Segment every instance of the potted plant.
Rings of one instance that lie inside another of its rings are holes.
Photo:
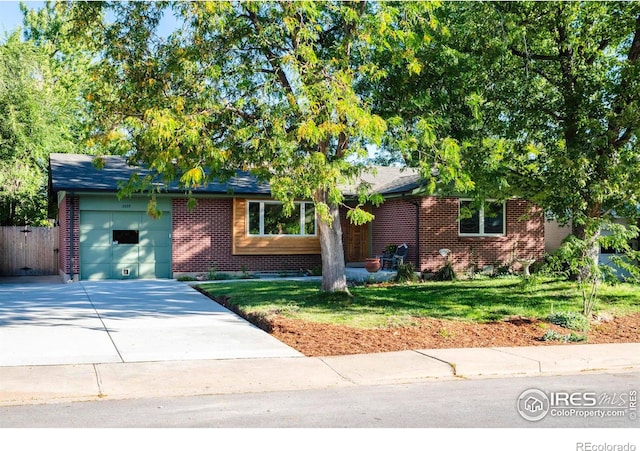
[[[372,258],[366,258],[365,264],[364,266],[367,271],[371,273],[374,273],[380,270],[381,266],[381,263],[379,258],[374,257]]]
[[[384,252],[385,257],[391,257],[396,253],[397,249],[397,245],[393,244],[389,244],[384,248]]]

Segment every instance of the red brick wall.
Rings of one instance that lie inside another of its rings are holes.
[[[437,196],[400,199],[389,199],[379,206],[372,209],[375,218],[371,226],[372,255],[382,255],[385,245],[406,243],[410,246],[407,260],[420,270],[437,270],[445,262],[438,250],[445,248],[452,250],[450,256],[457,271],[466,271],[471,263],[476,263],[478,270],[487,265],[500,265],[511,261],[515,258],[528,258],[541,259],[544,253],[544,220],[541,210],[522,200],[511,200],[506,203],[506,235],[499,237],[460,237],[458,231],[459,198]],[[420,207],[419,243],[416,236],[416,202]]]
[[[69,265],[71,256],[71,247],[70,226],[69,221],[73,214],[73,274],[79,274],[79,200],[77,197],[65,196],[59,206],[58,218],[59,224],[59,266],[61,271],[68,276],[71,276],[69,269]],[[73,211],[71,204],[73,199]]]
[[[412,199],[408,201],[399,199],[390,199],[372,210],[375,218],[372,224],[372,247],[373,255],[380,255],[384,253],[384,248],[389,244],[395,244],[397,245],[405,243],[409,246],[408,251],[408,255],[404,262],[409,262],[416,266],[416,254],[417,250],[416,241],[416,205],[413,204],[419,200]]]
[[[174,199],[172,217],[172,259],[174,272],[206,272],[213,267],[218,271],[265,271],[306,270],[320,266],[320,255],[254,255],[248,256],[232,255],[232,227],[233,199],[199,199],[196,207],[192,210],[187,209],[187,199]]]
[[[523,200],[509,200],[506,205],[506,235],[502,237],[458,237],[458,198],[425,197],[405,200],[392,199],[373,209],[372,237],[373,255],[379,255],[387,244],[407,243],[409,247],[408,261],[416,265],[416,269],[436,270],[442,265],[443,259],[438,252],[440,248],[449,248],[452,252],[450,257],[458,271],[466,271],[472,261],[481,269],[485,265],[501,264],[511,261],[514,257],[541,259],[544,253],[544,219],[540,209]],[[206,272],[213,267],[218,271],[276,271],[313,269],[320,265],[320,255],[256,255],[246,256],[232,255],[232,199],[200,199],[195,209],[190,211],[185,199],[174,199],[172,218],[172,256],[174,272]],[[68,275],[70,252],[69,219],[71,204],[67,195],[59,206],[60,269]],[[74,255],[73,268],[74,274],[79,274],[79,204],[77,196],[74,201]],[[416,208],[411,202],[420,203],[420,241],[416,244]]]
[[[446,248],[452,251],[449,257],[453,262],[456,271],[466,271],[473,262],[480,269],[486,265],[500,265],[518,258],[526,258],[541,259],[544,253],[544,220],[542,210],[523,200],[510,200],[506,202],[506,235],[499,237],[459,237],[458,232],[458,198],[425,197],[421,199],[422,205],[420,217],[420,269],[436,270],[445,262],[439,253],[439,249]]]

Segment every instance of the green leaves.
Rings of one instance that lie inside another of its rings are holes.
[[[347,210],[346,216],[353,224],[358,225],[362,225],[372,221],[374,219],[374,215],[366,211],[359,207]]]
[[[183,186],[190,188],[195,188],[202,185],[205,180],[205,173],[201,167],[198,167],[187,170],[180,178],[180,181]]]
[[[79,74],[82,69],[75,66],[67,66],[64,58],[55,54],[59,47],[39,36],[40,40],[22,41],[17,33],[7,37],[6,42],[0,42],[0,138],[0,225],[21,225],[25,223],[40,225],[47,224],[47,182],[48,154],[55,152],[73,152],[84,153],[80,143],[83,136],[83,105],[78,87],[71,74]],[[46,32],[49,24],[44,15],[37,17]]]

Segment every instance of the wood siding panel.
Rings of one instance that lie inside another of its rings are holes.
[[[286,236],[286,235],[262,237],[250,236],[247,233],[246,218],[247,199],[234,199],[233,206],[233,240],[232,253],[235,255],[295,255],[320,254],[320,243],[318,237],[306,237]]]

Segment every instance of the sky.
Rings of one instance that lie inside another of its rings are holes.
[[[17,28],[21,26],[23,17],[19,7],[20,1],[16,1],[0,0],[0,42],[4,41],[5,35],[9,34]],[[161,34],[169,34],[178,24],[171,14],[166,14],[160,24],[160,30]],[[22,1],[28,8],[37,9],[44,7],[45,3],[44,1]]]
[[[0,0],[0,42],[5,35],[10,33],[18,27],[22,25],[22,14],[19,8],[19,1],[10,1]],[[44,5],[44,2],[40,1],[24,1],[25,5],[30,8],[34,8],[38,9]]]

